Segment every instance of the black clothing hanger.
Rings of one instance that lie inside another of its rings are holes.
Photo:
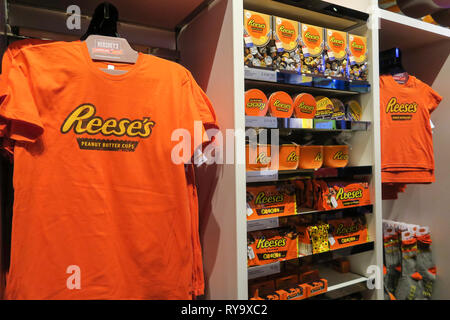
[[[401,73],[407,73],[402,64],[402,51],[398,48],[394,48],[380,52],[379,62],[380,66],[380,74],[392,74],[390,75]]]
[[[97,6],[92,17],[92,19],[85,34],[79,40],[85,40],[90,35],[98,35],[114,37],[120,37],[117,31],[117,23],[119,19],[119,15],[118,10],[114,5],[108,2],[103,2]]]

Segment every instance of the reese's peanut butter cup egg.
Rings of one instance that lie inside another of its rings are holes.
[[[331,119],[334,110],[334,106],[332,102],[329,98],[323,96],[319,96],[315,98],[316,100],[317,106],[316,111],[315,118],[322,119]]]
[[[361,106],[358,101],[354,100],[349,100],[351,101],[346,102],[345,107],[346,105],[346,116],[347,120],[354,121],[360,121],[362,116],[362,110]]]
[[[289,94],[283,91],[279,91],[271,94],[269,98],[268,105],[269,103],[269,109],[271,116],[279,118],[289,118],[292,116],[294,108],[293,105],[293,101]]]
[[[338,99],[334,98],[333,98],[329,100],[331,100],[333,104],[333,110],[332,119],[339,120],[344,120],[345,118],[345,107],[342,101]]]
[[[245,114],[249,116],[266,116],[268,109],[267,98],[265,94],[261,90],[255,89],[251,89],[245,92]]]
[[[313,119],[316,113],[316,102],[315,98],[311,95],[307,93],[301,93],[296,96],[294,100],[294,115],[296,118]]]

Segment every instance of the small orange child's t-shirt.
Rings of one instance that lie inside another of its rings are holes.
[[[410,75],[406,83],[402,84],[396,82],[391,75],[382,75],[380,79],[380,98],[381,138],[381,167],[387,174],[382,177],[383,182],[421,183],[434,182],[434,160],[432,134],[430,120],[430,116],[442,99],[432,88],[415,77]],[[394,174],[397,172],[402,172],[401,176]],[[431,174],[421,174],[424,172],[431,172]]]
[[[16,141],[14,153],[14,212],[10,270],[7,278],[6,299],[190,299],[200,288],[192,272],[198,268],[199,246],[193,242],[198,236],[192,214],[192,197],[189,193],[183,161],[175,160],[181,155],[183,159],[190,158],[196,146],[197,126],[217,122],[210,102],[187,70],[180,65],[152,56],[140,54],[135,64],[128,65],[92,61],[85,42],[56,42],[24,48],[15,56],[8,77],[8,94],[0,106],[0,117],[8,122],[7,137]],[[123,75],[113,75],[100,71],[108,64],[114,64],[116,69],[127,70]],[[178,148],[183,139],[187,146]]]

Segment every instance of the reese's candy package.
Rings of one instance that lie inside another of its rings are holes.
[[[299,43],[299,23],[295,21],[279,17],[274,16],[273,19],[274,33],[274,37],[276,49],[276,55],[274,58],[274,69],[280,70],[299,71],[301,66],[300,52],[301,50]]]
[[[330,227],[329,232],[329,241],[331,250],[334,250],[369,242],[367,224],[364,215],[356,217],[339,219],[327,220]]]
[[[251,232],[247,233],[248,241],[247,239],[248,251],[252,251],[248,258],[248,266],[262,265],[279,261],[294,259],[298,257],[297,244],[297,237],[295,229],[290,227],[282,228],[259,231]]]
[[[346,120],[355,121],[360,121],[362,116],[362,108],[358,101],[354,100],[349,100],[351,101],[347,101],[345,105],[346,109]]]
[[[314,97],[311,95],[307,93],[301,93],[296,96],[294,100],[294,116],[297,118],[309,119],[313,119],[316,113],[316,109],[317,103]]]
[[[330,99],[333,105],[333,111],[332,116],[331,118],[335,120],[345,120],[346,114],[345,106],[341,100],[335,98],[331,98],[333,99]]]
[[[342,78],[346,76],[347,64],[347,57],[348,59],[347,50],[347,33],[331,29],[325,29],[325,49],[324,58],[325,68],[324,75],[329,76]]]
[[[245,92],[245,114],[249,116],[266,116],[268,109],[267,98],[265,94],[261,90],[257,89],[250,89]]]
[[[321,253],[329,251],[328,235],[328,231],[329,225],[321,223],[316,225],[301,225],[297,226],[298,242],[299,251],[299,255],[309,255]]]
[[[276,185],[248,186],[247,189],[247,219],[250,220],[265,218],[279,217],[293,215],[297,214],[296,199],[296,192],[294,184],[291,182],[284,182]]]
[[[367,182],[353,182],[349,181],[341,182],[321,181],[321,187],[317,205],[317,210],[332,210],[345,208],[358,206],[362,206],[371,204],[369,185]]]
[[[247,10],[244,10],[244,64],[250,67],[264,67],[272,69],[273,67],[273,57],[276,57],[276,49],[272,43],[272,19],[270,15],[260,13]],[[272,50],[268,47],[272,45]],[[273,51],[271,55],[270,51]]]
[[[290,95],[283,91],[278,91],[271,94],[268,100],[269,110],[271,116],[279,118],[290,118],[294,111],[294,103]]]
[[[323,96],[318,96],[314,99],[316,99],[316,111],[315,118],[318,119],[331,119],[333,115],[334,111],[334,105],[332,101],[328,98]]]
[[[306,74],[323,75],[323,59],[322,54],[324,46],[323,38],[324,36],[324,29],[320,27],[315,26],[306,24],[301,24],[301,42],[302,48],[301,61],[302,59],[301,73]]]
[[[368,77],[367,48],[367,39],[368,38],[351,34],[348,34],[349,52],[348,77],[352,80],[360,80],[367,81]]]

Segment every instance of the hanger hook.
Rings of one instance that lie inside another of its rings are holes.
[[[104,10],[104,17],[105,19],[109,19],[110,17],[109,13],[110,13],[109,7],[110,5],[109,3],[105,3]]]

